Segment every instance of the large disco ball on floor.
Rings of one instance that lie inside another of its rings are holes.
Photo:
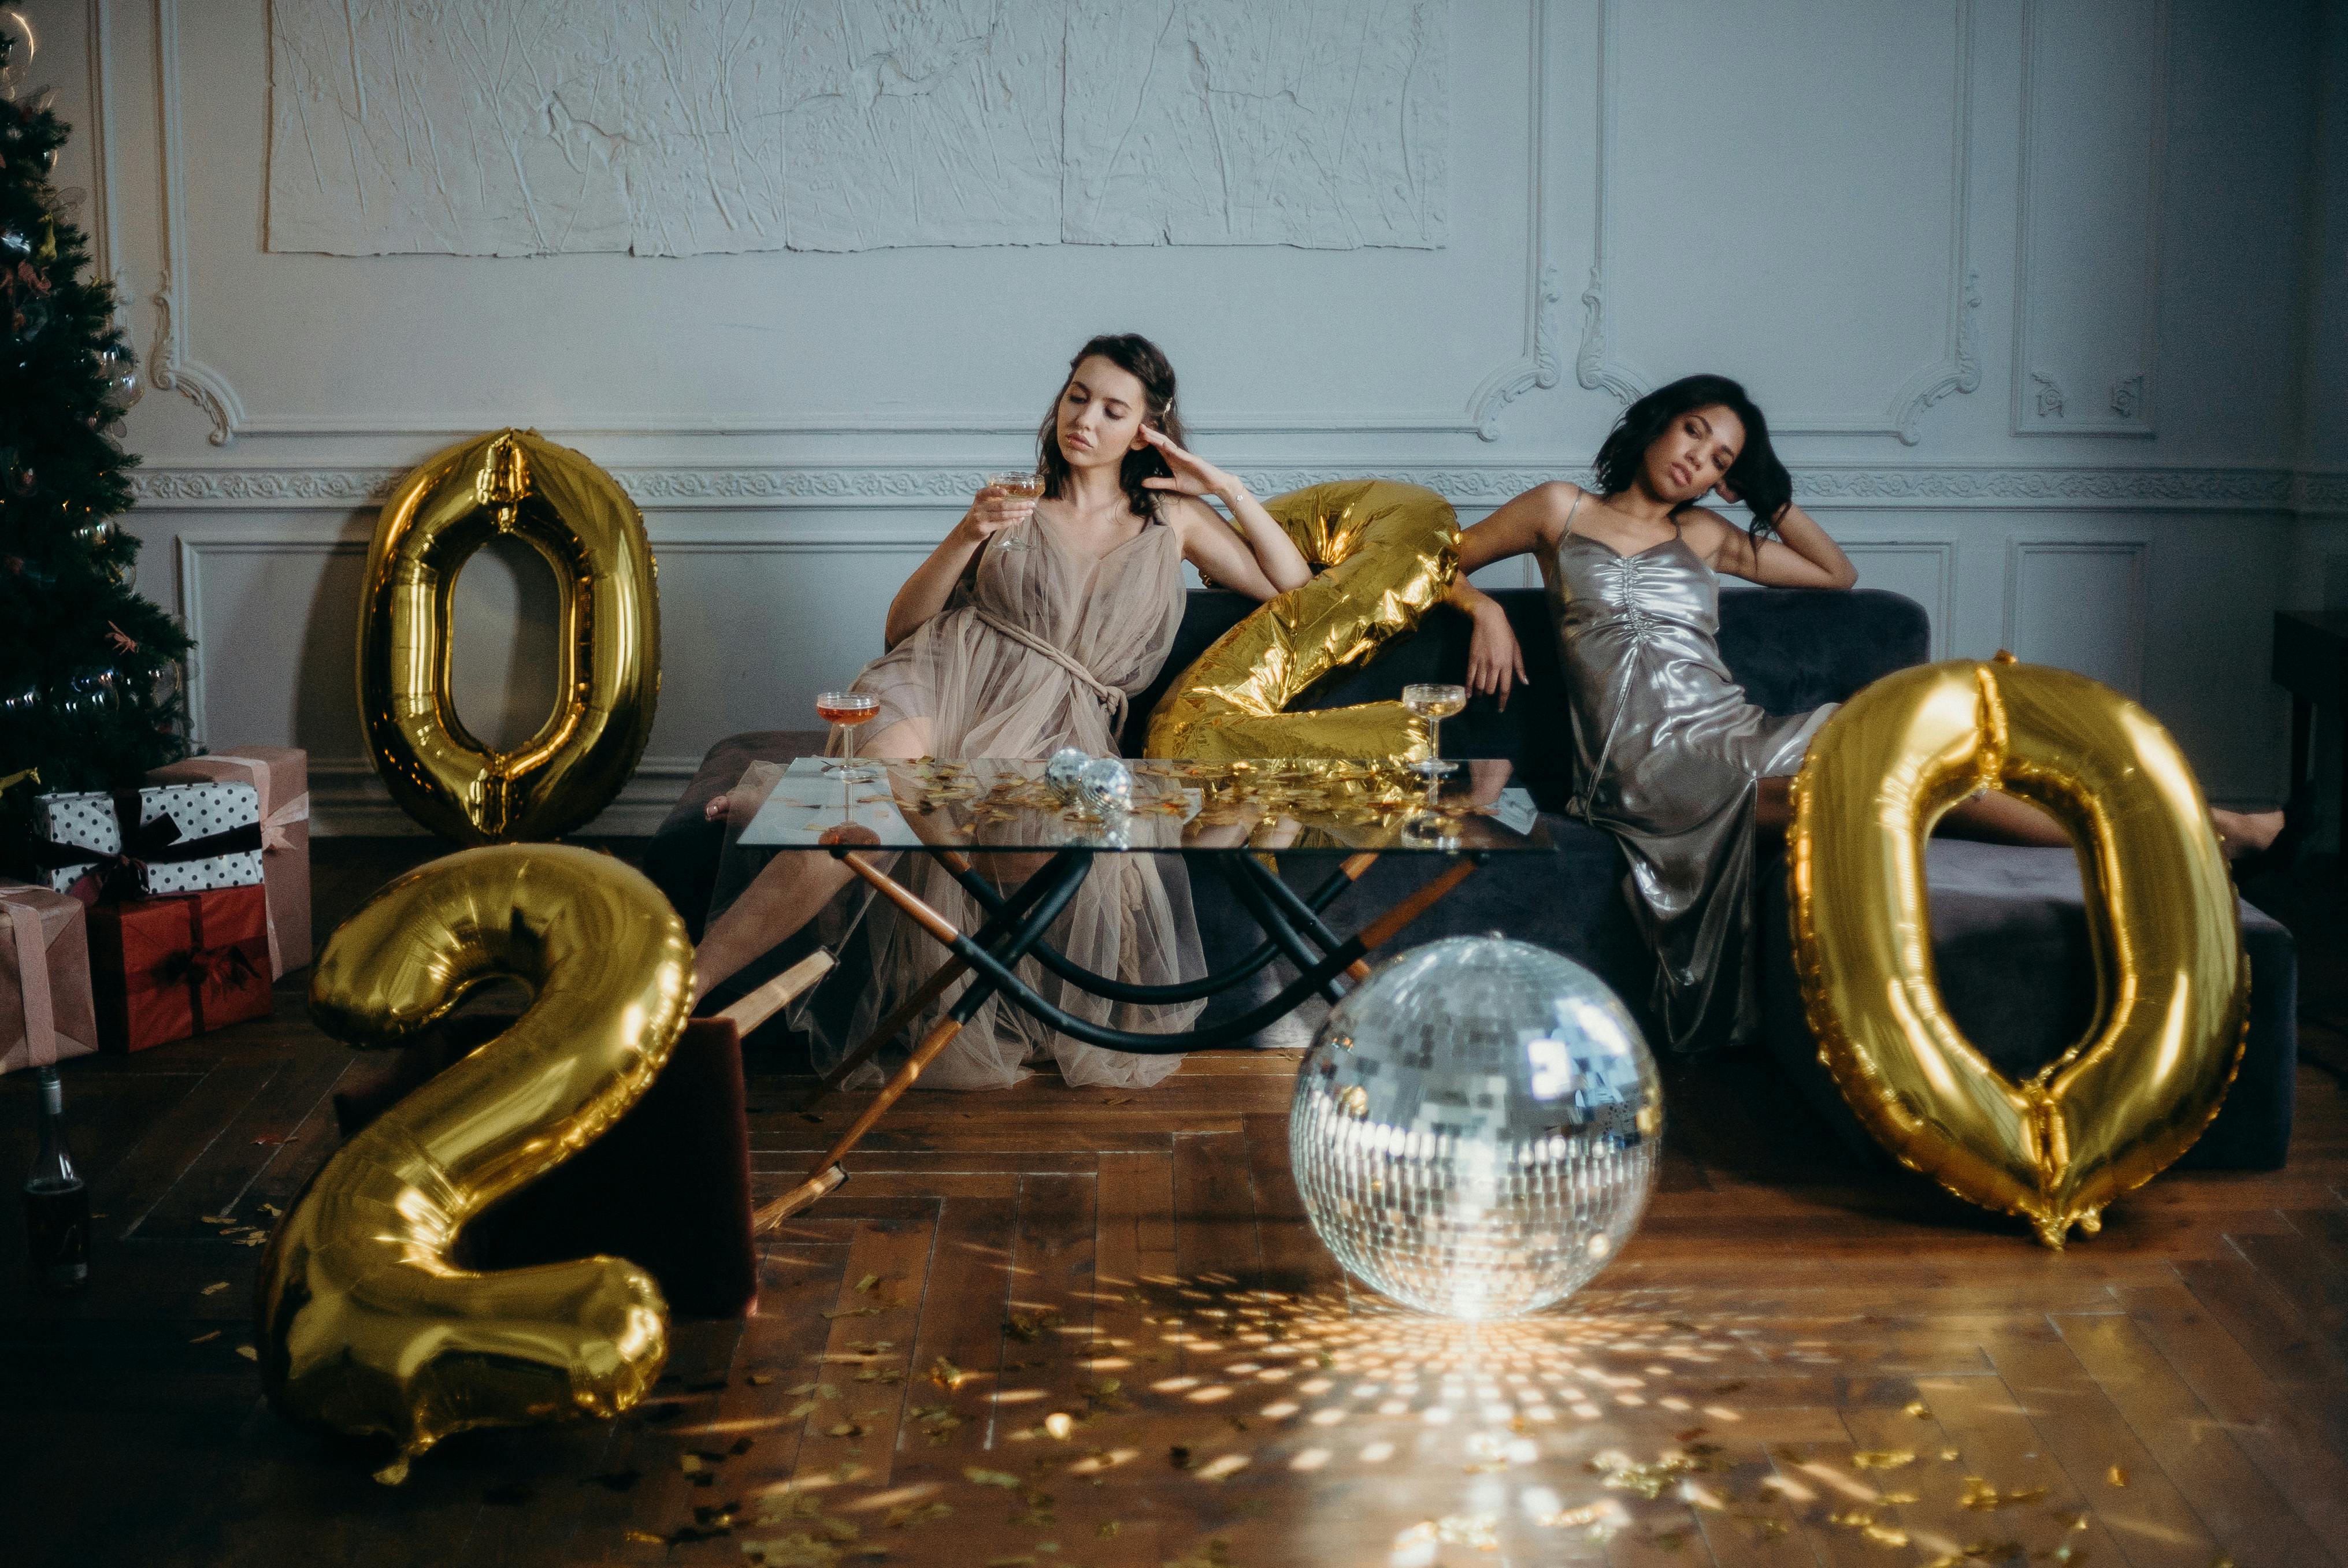
[[[1480,1320],[1546,1307],[1581,1287],[1612,1259],[1634,1229],[1650,1194],[1662,1142],[1662,1091],[1653,1059],[1636,1025],[1616,996],[1584,966],[1529,943],[1487,936],[1437,940],[1385,963],[1334,1009],[1303,1065],[1292,1112],[1291,1147],[1294,1175],[1314,1230],[1349,1272],[1389,1296],[1432,1312]]]

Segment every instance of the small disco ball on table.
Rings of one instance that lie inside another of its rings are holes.
[[[1488,936],[1438,940],[1388,961],[1332,1010],[1301,1071],[1290,1121],[1292,1169],[1314,1231],[1349,1273],[1399,1302],[1469,1320],[1507,1317],[1547,1307],[1580,1288],[1612,1259],[1634,1229],[1653,1187],[1663,1128],[1661,1082],[1641,1032],[1617,997],[1585,967],[1533,944]]]

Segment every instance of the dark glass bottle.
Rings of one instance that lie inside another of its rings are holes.
[[[62,1084],[58,1070],[53,1065],[36,1070],[40,1121],[39,1152],[24,1186],[28,1246],[28,1281],[36,1290],[68,1291],[87,1286],[90,1227],[89,1194],[68,1153],[64,1129]]]

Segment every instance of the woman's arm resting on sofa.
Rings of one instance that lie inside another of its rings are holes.
[[[1473,627],[1466,683],[1472,692],[1495,694],[1503,710],[1513,684],[1528,681],[1521,649],[1499,604],[1470,583],[1468,575],[1482,567],[1553,543],[1579,492],[1572,485],[1552,481],[1514,497],[1481,522],[1461,531],[1458,543],[1459,567],[1446,602],[1471,618]]]

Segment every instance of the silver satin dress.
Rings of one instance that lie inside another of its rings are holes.
[[[1728,1039],[1741,1041],[1757,1028],[1753,907],[1758,780],[1797,772],[1810,739],[1836,705],[1779,719],[1749,702],[1723,663],[1717,646],[1719,582],[1715,571],[1678,537],[1628,557],[1570,527],[1554,550],[1539,552],[1569,685],[1580,785],[1572,812],[1616,836],[1627,856],[1626,895],[1657,963],[1653,1001],[1673,1050],[1685,1052],[1718,1036],[1704,1030],[1724,968],[1735,971],[1737,992]]]

